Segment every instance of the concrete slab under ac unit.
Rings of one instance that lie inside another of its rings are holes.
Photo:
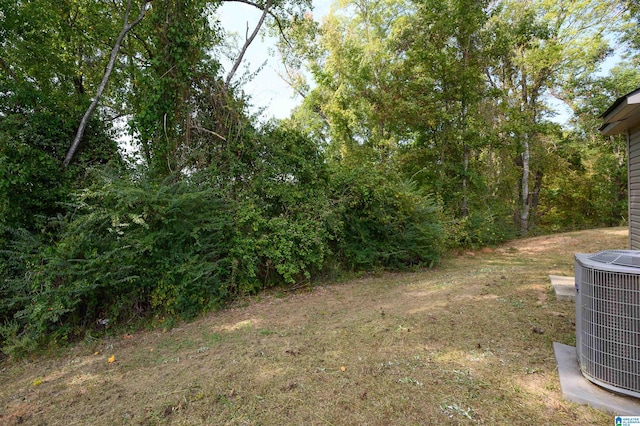
[[[620,395],[612,393],[594,384],[585,378],[582,374],[579,367],[576,354],[576,348],[560,343],[554,342],[553,345],[556,359],[558,366],[558,370],[563,398],[569,401],[580,404],[587,404],[594,408],[612,413],[613,415],[628,416],[640,416],[640,399]]]
[[[573,277],[549,275],[550,280],[555,292],[557,300],[575,301],[575,278]]]

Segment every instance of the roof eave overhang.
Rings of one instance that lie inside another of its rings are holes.
[[[616,100],[612,105],[601,117],[603,120],[603,124],[599,129],[601,133],[606,136],[620,134],[640,126],[640,89],[638,89]]]

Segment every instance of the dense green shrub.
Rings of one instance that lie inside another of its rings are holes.
[[[84,181],[86,168],[96,164],[101,164],[118,160],[117,146],[106,126],[97,119],[91,121],[75,162],[68,168],[62,167],[62,161],[76,130],[79,117],[73,117],[70,112],[44,109],[36,112],[4,115],[0,115],[0,223],[13,228],[22,228],[38,232],[48,225],[48,218],[64,213],[63,203],[67,202],[71,193]]]
[[[7,353],[16,353],[20,354],[32,350],[37,342],[27,337],[23,338],[28,330],[24,315],[31,304],[34,286],[33,282],[42,258],[42,254],[47,248],[36,235],[24,229],[15,230],[2,225],[0,236],[0,349]]]
[[[414,265],[432,265],[439,257],[445,237],[440,208],[431,198],[421,192],[413,182],[403,180],[401,176],[390,168],[366,164],[352,167],[345,165],[335,168],[332,184],[333,193],[337,202],[340,225],[335,244],[337,256],[342,264],[348,268],[357,270],[381,267],[390,268],[398,268]]]
[[[111,324],[121,324],[132,318],[152,313],[163,313],[189,318],[206,309],[223,304],[235,296],[258,291],[266,286],[282,283],[293,284],[310,278],[312,272],[320,270],[329,251],[329,235],[326,218],[330,216],[326,166],[321,156],[308,140],[296,133],[271,129],[258,136],[259,157],[244,167],[245,174],[232,185],[217,185],[223,177],[203,171],[190,176],[174,176],[171,181],[157,182],[144,178],[103,174],[88,188],[77,192],[67,207],[70,212],[56,221],[60,232],[53,245],[44,244],[27,230],[6,233],[0,263],[4,278],[1,285],[2,328],[0,332],[5,350],[16,353],[46,339],[58,340],[76,336],[108,319]]]
[[[77,194],[73,210],[64,221],[60,237],[56,244],[41,251],[38,263],[25,266],[24,278],[12,273],[13,280],[4,282],[4,286],[27,296],[29,302],[23,303],[10,294],[3,294],[4,303],[21,304],[11,321],[20,323],[19,334],[24,339],[40,340],[47,335],[51,338],[66,338],[94,325],[95,321],[108,319],[115,324],[155,309],[188,317],[195,315],[204,308],[225,301],[230,291],[227,287],[231,269],[228,244],[232,226],[232,214],[222,198],[212,189],[197,189],[183,183],[159,185],[143,181],[134,183],[119,179],[105,179],[102,183]]]
[[[331,172],[317,144],[295,131],[268,126],[246,142],[252,154],[226,157],[226,168],[212,166],[160,182],[132,172],[97,172],[89,187],[75,192],[65,205],[68,213],[49,220],[57,232],[54,239],[44,239],[42,234],[10,227],[2,234],[0,299],[2,351],[15,354],[29,350],[45,341],[61,341],[79,336],[106,323],[120,325],[140,316],[166,314],[187,318],[224,303],[241,294],[252,293],[273,285],[294,285],[308,280],[331,262],[351,269],[398,268],[413,265],[430,265],[438,259],[444,239],[441,213],[437,204],[391,169],[379,166],[335,164]]]
[[[463,247],[470,248],[478,248],[486,246],[494,246],[508,240],[516,237],[516,232],[512,219],[507,211],[494,211],[487,207],[484,211],[473,209],[469,216],[451,221],[448,227],[448,233],[447,244],[453,248]]]
[[[216,170],[228,171],[232,176],[223,180],[222,187],[235,204],[234,234],[231,254],[234,264],[233,281],[244,293],[280,283],[294,284],[302,280],[308,280],[313,272],[321,269],[326,258],[329,254],[329,233],[327,222],[332,213],[328,195],[328,172],[324,157],[314,141],[298,132],[270,125],[251,138],[246,138],[231,151],[242,153],[236,157],[232,156],[222,157],[223,161],[216,164]],[[224,172],[211,175],[218,183]]]

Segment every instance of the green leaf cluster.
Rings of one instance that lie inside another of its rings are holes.
[[[228,235],[232,224],[228,209],[213,189],[195,190],[186,184],[158,185],[143,181],[132,183],[119,178],[103,177],[99,182],[77,194],[70,206],[71,210],[59,225],[61,229],[58,240],[51,246],[41,243],[40,254],[22,258],[22,275],[9,270],[2,286],[2,301],[14,307],[3,311],[3,320],[20,322],[20,335],[3,337],[40,341],[46,336],[53,339],[70,337],[87,329],[96,328],[95,320],[108,319],[113,323],[119,323],[155,310],[191,317],[207,306],[214,305],[226,299],[230,291],[226,286],[232,260],[223,258],[228,251]],[[23,250],[4,253],[2,266],[7,269],[13,256],[20,260]],[[15,294],[28,295],[23,304],[16,301]],[[14,238],[11,243],[14,247],[17,243]]]
[[[139,317],[164,315],[191,318],[200,312],[220,306],[240,295],[253,293],[275,285],[300,285],[338,265],[353,271],[435,264],[441,252],[444,237],[439,207],[432,200],[392,170],[369,165],[330,168],[316,144],[299,132],[269,125],[243,141],[250,154],[229,159],[224,174],[219,171],[224,162],[183,177],[157,181],[131,171],[96,172],[91,185],[75,192],[66,206],[66,214],[54,221],[58,231],[53,244],[29,231],[6,227],[0,257],[0,298],[3,351],[17,355],[47,341],[61,342],[104,329],[105,320],[117,327]]]
[[[414,182],[405,179],[392,168],[367,163],[357,165],[336,167],[331,187],[339,207],[340,232],[335,244],[339,260],[348,268],[355,270],[368,270],[382,267],[395,269],[418,265],[431,266],[439,259],[445,238],[445,231],[441,209],[433,199],[421,191]]]

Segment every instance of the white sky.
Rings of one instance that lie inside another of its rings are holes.
[[[281,68],[278,57],[269,51],[274,48],[275,38],[258,35],[249,48],[240,67],[236,73],[234,82],[248,69],[251,74],[266,62],[264,68],[250,81],[243,86],[244,91],[251,95],[253,103],[257,109],[266,108],[261,118],[266,119],[273,118],[285,118],[289,116],[292,109],[302,101],[299,97],[294,97],[293,91],[278,75],[277,70]],[[218,10],[220,25],[229,33],[238,33],[239,49],[244,42],[248,24],[250,35],[260,18],[262,12],[251,6],[236,2],[224,2]],[[328,13],[332,0],[313,0],[314,9],[313,14],[315,20],[319,21]],[[232,64],[223,60],[222,63],[225,68],[225,76]]]

